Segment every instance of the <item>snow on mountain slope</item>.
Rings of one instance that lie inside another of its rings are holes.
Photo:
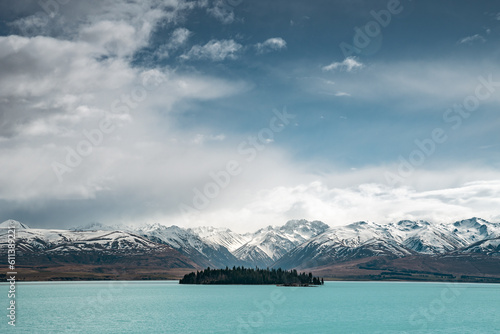
[[[500,231],[500,224],[494,224],[478,218],[474,218],[450,224],[433,224],[423,221],[416,222],[407,220],[389,224],[380,224],[369,222],[360,222],[344,226],[332,228],[320,235],[304,243],[281,258],[273,266],[287,268],[297,267],[318,266],[372,256],[384,256],[401,257],[413,254],[439,255],[463,250],[475,242],[499,237]],[[485,243],[487,249],[494,248],[494,244]]]
[[[252,234],[248,235],[249,241],[233,252],[236,257],[245,261],[250,262],[262,267],[268,266],[280,258],[285,254],[297,246],[309,239],[322,233],[328,229],[328,225],[318,221],[295,220],[291,220],[284,225],[279,227],[269,226],[259,230]]]
[[[174,225],[169,227],[159,224],[148,224],[136,229],[135,232],[153,241],[160,243],[167,244],[188,256],[196,263],[205,267],[209,266],[219,268],[227,266],[241,265],[246,264],[241,261],[231,254],[225,246],[211,242],[206,242],[197,235],[189,230],[184,229]]]
[[[19,222],[15,220],[9,219],[11,220],[7,220],[1,223],[0,224],[0,229],[7,228],[24,229],[28,229],[29,227],[25,224]]]
[[[471,253],[469,254],[475,253],[486,254],[488,255],[500,257],[500,238],[495,238],[497,239],[491,239],[480,241],[468,247],[461,252],[466,253]]]
[[[262,250],[259,246],[255,245],[247,245],[241,247],[233,252],[236,257],[241,260],[252,264],[252,267],[255,266],[263,268],[270,266],[275,261],[269,257],[267,253]]]
[[[294,247],[294,244],[289,240],[280,235],[274,231],[265,229],[258,231],[249,242],[234,251],[235,256],[245,261],[253,263],[260,267],[266,267],[272,264],[277,259]]]
[[[118,231],[80,231],[37,229],[24,228],[16,230],[16,249],[20,251],[33,252],[45,251],[50,252],[60,252],[74,250],[98,250],[102,251],[109,250],[151,250],[157,248],[158,245],[145,238],[130,233]],[[2,229],[0,232],[0,245],[7,242],[6,234],[8,230]]]
[[[393,237],[395,241],[399,243],[406,248],[412,251],[423,254],[437,254],[452,251],[464,247],[465,244],[450,233],[449,229],[445,225],[439,224],[431,224],[425,221],[413,221],[405,220],[397,223],[393,223],[381,226],[378,228],[386,229],[389,235]]]
[[[288,268],[324,265],[367,257],[378,256],[402,257],[410,255],[422,255],[471,254],[479,253],[495,256],[499,254],[498,245],[500,237],[500,224],[491,223],[479,218],[473,218],[448,224],[404,220],[396,223],[382,224],[371,222],[361,222],[330,228],[320,221],[292,220],[281,226],[268,226],[253,233],[239,234],[223,228],[203,227],[186,229],[176,226],[169,227],[159,224],[145,225],[138,228],[128,227],[120,229],[96,223],[72,230],[64,230],[32,229],[20,222],[9,220],[0,224],[0,246],[7,242],[6,234],[10,226],[14,226],[17,234],[17,249],[29,252],[68,252],[82,250],[104,250],[117,251],[150,250],[167,245],[178,251],[202,267],[221,267],[238,265],[263,267],[270,266]]]
[[[405,234],[404,245],[420,253],[433,254],[441,254],[459,250],[469,246],[478,241],[500,237],[500,224],[494,224],[479,218],[471,218],[471,219],[459,221],[452,224],[431,224],[426,222],[424,227]]]
[[[486,239],[491,239],[500,237],[500,224],[491,223],[487,221],[480,218],[474,218],[455,222],[450,229],[455,236],[465,244],[469,244]]]
[[[318,221],[296,220],[290,220],[283,226],[279,228],[280,233],[295,244],[300,244],[326,231],[329,227],[328,225],[322,222]]]
[[[233,252],[240,247],[250,240],[249,235],[241,235],[230,230],[226,228],[202,227],[195,227],[197,228],[188,229],[188,231],[197,235],[205,242],[223,246],[227,248],[230,252]]]
[[[289,268],[302,266],[307,267],[312,267],[319,266],[331,263],[372,256],[393,255],[402,257],[413,253],[396,242],[395,242],[389,231],[376,223],[368,222],[357,222],[346,226],[332,228],[302,244],[285,255],[272,266],[276,267]]]
[[[159,244],[135,234],[122,231],[104,231],[100,230],[84,231],[76,231],[52,229],[32,229],[20,223],[15,231],[15,250],[20,265],[36,270],[40,270],[46,274],[52,275],[56,278],[61,277],[75,277],[79,279],[97,273],[105,279],[117,274],[128,279],[132,277],[141,278],[147,271],[155,275],[160,272],[174,268],[199,268],[193,261],[170,246],[163,244]],[[5,254],[8,249],[8,228],[0,228],[0,253]],[[3,222],[0,226],[10,225],[10,222]]]

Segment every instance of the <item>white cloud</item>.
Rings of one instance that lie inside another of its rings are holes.
[[[471,36],[465,37],[463,38],[458,41],[457,44],[471,44],[476,42],[480,42],[482,43],[486,42],[486,39],[482,36],[478,34],[476,34]]]
[[[152,179],[169,170],[176,176],[187,171],[182,161],[202,169],[207,166],[196,162],[201,156],[210,166],[218,155],[213,152],[201,153],[191,147],[188,154],[182,145],[193,138],[169,124],[168,113],[174,109],[179,112],[184,110],[184,105],[195,101],[215,99],[232,95],[247,89],[242,81],[229,81],[199,74],[190,74],[163,68],[148,70],[129,64],[128,55],[149,39],[148,34],[138,34],[132,25],[105,20],[84,26],[73,41],[39,36],[30,38],[17,36],[0,37],[0,135],[2,143],[0,155],[10,159],[0,165],[0,202],[12,209],[12,202],[20,202],[24,213],[30,205],[44,198],[48,206],[62,199],[82,200],[95,198],[103,191],[114,191],[122,186],[119,180],[139,181],[138,176],[145,173],[151,176],[150,187],[156,183]],[[91,153],[59,183],[51,165],[55,161],[65,163],[69,148],[76,149],[78,144],[87,139],[83,131],[97,130],[102,119],[108,119],[116,129],[104,137],[102,143],[93,147]],[[162,84],[154,89],[142,91],[146,77]],[[183,138],[179,145],[166,145],[165,131],[170,136]],[[134,164],[138,156],[151,163],[146,169]],[[223,143],[223,134],[200,139]],[[178,30],[176,41],[182,42],[187,31]],[[131,41],[130,36],[142,37],[142,41]],[[116,52],[114,57],[101,57]],[[164,186],[169,187],[174,184],[169,181]]]
[[[224,134],[212,135],[196,134],[192,141],[193,144],[200,145],[210,141],[223,141],[226,137]]]
[[[342,180],[332,187],[326,179],[287,185],[281,185],[257,190],[252,186],[239,195],[245,198],[245,202],[231,201],[226,198],[225,205],[185,217],[187,222],[179,220],[179,224],[215,224],[219,226],[226,226],[236,230],[250,231],[269,225],[282,224],[288,220],[302,218],[323,221],[331,226],[344,225],[361,220],[385,223],[408,219],[422,219],[437,223],[442,222],[451,222],[467,218],[478,217],[497,222],[500,202],[500,178],[495,180],[468,182],[455,186],[441,187],[437,189],[420,189],[409,186],[394,188],[378,183],[370,183],[356,182],[354,178],[371,171],[364,169],[345,172],[335,178],[345,177],[356,184],[351,186],[341,186]],[[438,177],[440,173],[429,172],[427,176]],[[302,175],[295,178],[304,180]],[[231,192],[233,197],[237,192]],[[454,176],[459,175],[451,171]]]
[[[133,27],[137,33],[147,36],[159,23],[166,24],[174,24],[183,20],[186,14],[193,9],[200,6],[200,2],[181,0],[167,0],[163,1],[153,0],[89,0],[84,2],[70,1],[56,1],[53,6],[50,1],[31,4],[31,15],[27,11],[22,12],[25,16],[8,24],[18,28],[21,35],[26,36],[41,35],[67,39],[74,39],[83,28],[92,26],[104,21],[110,21],[117,24],[125,23]],[[25,4],[23,10],[30,8]]]
[[[138,32],[134,27],[129,24],[124,22],[106,21],[101,21],[84,28],[80,32],[80,40],[89,43],[95,47],[102,48],[102,53],[114,56],[127,56],[133,54],[138,48],[146,45],[149,40],[145,37],[149,35],[149,31]]]
[[[287,44],[285,40],[281,38],[277,37],[275,38],[270,38],[265,41],[265,42],[261,43],[257,43],[255,46],[257,50],[257,53],[265,53],[269,52],[276,51],[286,48]]]
[[[215,0],[213,6],[208,8],[207,7],[207,12],[212,16],[224,24],[228,24],[233,23],[235,19],[234,8],[227,3],[227,1],[223,0]]]
[[[358,61],[355,57],[347,57],[341,62],[334,62],[329,65],[323,67],[322,70],[325,71],[333,71],[338,69],[350,72],[354,70],[363,68],[364,66],[363,64]]]
[[[171,51],[174,51],[180,48],[187,43],[188,40],[192,33],[188,29],[184,28],[176,28],[172,33],[170,38],[168,42],[160,46],[155,50],[155,54],[160,58],[168,58]]]
[[[335,81],[335,91],[347,92],[359,99],[381,103],[393,103],[400,104],[399,109],[407,113],[414,110],[444,113],[446,109],[458,103],[462,103],[469,96],[474,96],[477,88],[484,81],[492,80],[495,91],[499,91],[496,83],[500,80],[500,73],[496,64],[488,61],[479,62],[475,60],[459,62],[447,59],[437,59],[424,61],[404,61],[387,63],[383,62],[375,62],[355,76],[338,74]],[[302,78],[301,87],[312,94],[331,94],[332,86],[320,78]],[[481,105],[500,106],[500,95],[492,94],[485,100],[480,101]],[[461,71],[456,71],[457,66],[461,67]]]
[[[340,92],[336,92],[335,95],[335,96],[339,97],[346,96],[351,96],[351,94],[344,92],[338,91]]]
[[[50,23],[51,19],[47,14],[46,16],[43,12],[39,12],[35,14],[25,17],[20,18],[13,22],[8,25],[15,28],[24,36],[34,36],[40,34],[40,33],[45,34],[49,33]]]
[[[242,45],[238,43],[233,40],[212,40],[202,46],[198,45],[193,46],[190,51],[180,57],[186,59],[208,59],[214,61],[222,61],[226,59],[236,59],[240,50],[242,49]]]
[[[61,5],[59,14],[49,21],[33,16],[16,22],[31,36],[42,32],[45,36],[26,37],[16,36],[0,37],[0,155],[5,158],[0,165],[0,210],[3,214],[33,213],[33,220],[67,217],[69,224],[76,225],[75,219],[97,219],[108,222],[142,222],[162,218],[166,223],[184,225],[184,217],[179,216],[178,203],[192,201],[194,187],[201,188],[211,180],[209,172],[223,170],[229,160],[246,161],[237,151],[238,143],[248,138],[232,133],[221,134],[210,128],[195,129],[191,134],[171,119],[197,102],[229,97],[247,89],[245,82],[224,79],[168,68],[144,69],[129,62],[135,52],[148,45],[152,33],[159,24],[180,24],[184,12],[200,3],[173,0],[143,1],[90,0]],[[336,171],[318,176],[309,174],[311,165],[297,163],[275,144],[260,152],[254,162],[243,166],[243,170],[197,219],[189,223],[232,227],[236,230],[251,230],[269,224],[281,224],[291,218],[321,219],[332,225],[363,219],[374,220],[429,217],[448,219],[477,215],[487,219],[499,206],[498,171],[454,168],[437,173],[415,171],[414,178],[399,188],[383,187],[385,168],[359,168],[348,172]],[[434,105],[437,99],[463,97],[474,92],[478,75],[485,73],[484,63],[458,72],[456,64],[433,62],[425,64],[408,62],[370,66],[357,81],[339,77],[334,95],[345,96],[350,92],[361,98],[382,99],[397,95],[407,101],[422,100]],[[51,167],[53,161],[65,162],[68,147],[73,148],[86,138],[84,131],[95,130],[102,119],[109,119],[116,128],[73,170],[64,176],[64,182],[59,183]],[[194,45],[183,57],[187,59],[207,59],[218,61],[237,58],[244,47],[233,40],[213,40],[203,45]],[[152,75],[161,81],[161,85],[127,108],[122,99],[138,93],[144,79]],[[185,28],[173,28],[165,51],[183,49],[191,33]],[[348,58],[341,62],[325,66],[324,70],[352,71],[364,67],[357,59]],[[281,50],[287,45],[281,38],[273,38],[259,44],[262,50]],[[332,92],[332,81],[322,83]],[[112,110],[117,99],[122,110]],[[235,20],[231,13],[221,21]],[[492,70],[495,83],[500,79]],[[64,19],[64,29],[57,26]]]
[[[185,44],[190,36],[192,34],[191,33],[188,29],[184,28],[177,28],[172,34],[172,36],[170,40],[170,44],[172,48],[177,48]]]

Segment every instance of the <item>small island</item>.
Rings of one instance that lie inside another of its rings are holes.
[[[218,284],[263,285],[275,284],[281,286],[316,286],[325,284],[323,278],[315,277],[310,273],[298,273],[296,269],[288,271],[280,268],[276,269],[266,269],[237,267],[222,269],[212,269],[208,268],[202,271],[193,272],[184,276],[179,282],[181,284]]]

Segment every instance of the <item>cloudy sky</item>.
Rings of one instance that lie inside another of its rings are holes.
[[[165,223],[188,227],[203,225],[224,226],[243,232],[300,218],[321,220],[332,226],[363,220],[389,222],[404,219],[423,219],[446,222],[476,216],[500,222],[500,66],[500,5],[497,1],[365,0],[164,0],[0,1],[0,220],[16,219],[34,227],[72,227],[90,223],[117,224]]]

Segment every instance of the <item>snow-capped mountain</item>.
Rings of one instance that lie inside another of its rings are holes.
[[[69,270],[62,275],[78,279],[95,270],[105,279],[111,275],[115,275],[116,269],[119,269],[121,277],[134,277],[137,267],[144,269],[151,268],[156,271],[162,271],[173,268],[196,268],[197,266],[193,261],[168,245],[156,243],[148,239],[132,233],[121,231],[105,231],[101,230],[79,231],[52,229],[33,229],[22,223],[10,220],[0,224],[0,253],[6,253],[8,249],[8,237],[10,228],[14,227],[15,237],[15,249],[20,265],[35,270],[41,270],[42,274],[37,278],[42,279],[49,272],[47,268],[52,268],[51,275]]]
[[[176,226],[169,227],[159,224],[147,224],[132,231],[155,242],[167,244],[188,256],[201,266],[221,267],[238,265],[266,267],[272,264],[278,259],[289,251],[310,238],[323,232],[329,227],[325,224],[318,221],[311,222],[304,220],[293,220],[282,226],[275,227],[269,226],[252,233],[241,234],[234,232],[227,228],[201,227],[186,229]]]
[[[491,239],[480,241],[468,247],[463,250],[463,253],[478,254],[485,254],[500,257],[500,238],[495,238],[497,239]]]
[[[219,245],[226,247],[230,252],[233,252],[240,247],[246,243],[250,240],[250,234],[239,234],[234,232],[229,229],[225,228],[205,227],[195,227],[197,228],[188,229],[188,231],[194,234],[199,236],[202,240],[208,243]]]
[[[16,247],[18,251],[34,254],[40,253],[49,258],[51,254],[70,255],[76,261],[80,253],[92,253],[98,255],[81,260],[100,259],[107,254],[114,255],[132,253],[150,254],[156,252],[168,252],[172,265],[182,268],[193,267],[212,267],[216,268],[238,266],[280,267],[285,269],[296,268],[310,268],[369,258],[381,258],[394,259],[419,256],[444,257],[478,255],[500,258],[500,224],[491,223],[479,218],[474,218],[447,224],[405,220],[388,224],[380,224],[373,222],[359,222],[331,228],[319,221],[293,220],[282,226],[269,226],[252,233],[240,234],[225,228],[201,227],[186,229],[176,226],[167,226],[159,224],[149,224],[138,227],[127,227],[119,229],[101,224],[94,224],[70,230],[44,229],[33,229],[24,224],[14,221],[6,221],[0,225],[0,246],[6,250],[8,228],[13,225],[16,230]]]
[[[24,224],[14,221],[16,240],[16,247],[17,251],[34,252],[45,251],[45,252],[84,251],[96,250],[103,251],[116,251],[120,250],[124,251],[139,250],[145,251],[158,249],[157,244],[145,238],[127,232],[117,231],[104,231],[100,230],[92,231],[76,231],[52,229],[33,229]],[[5,237],[8,232],[6,228],[12,226],[12,221],[6,221],[0,225],[0,245],[7,243],[7,238]]]
[[[235,250],[233,254],[240,259],[261,267],[266,267],[271,265],[285,254],[297,246],[314,237],[322,233],[328,229],[329,226],[319,221],[295,220],[291,220],[284,225],[277,227],[269,226],[259,230],[252,234],[244,236],[250,239],[243,245]]]
[[[277,267],[287,268],[300,267],[315,267],[357,259],[378,256],[402,257],[413,255],[438,255],[451,253],[472,252],[479,252],[483,249],[495,252],[495,241],[487,242],[485,241],[500,237],[500,224],[491,223],[479,218],[473,218],[456,222],[452,224],[433,224],[423,221],[403,221],[384,225],[371,222],[359,222],[344,226],[332,228],[302,244],[285,255],[272,266]]]
[[[193,229],[185,229],[174,225],[168,226],[159,223],[147,224],[138,227],[134,226],[123,226],[107,225],[96,222],[90,224],[72,228],[73,231],[93,231],[100,230],[109,231],[118,230],[136,234],[141,236],[156,243],[168,245],[172,247],[188,257],[201,267],[219,267],[245,265],[251,265],[236,258],[227,248],[227,246],[234,248],[240,246],[244,241],[242,236],[227,229],[217,229],[210,227],[201,227]]]
[[[174,225],[169,227],[159,224],[148,224],[136,229],[134,232],[155,242],[169,245],[190,258],[196,263],[203,267],[213,267],[238,266],[248,264],[236,258],[225,246],[214,242],[202,240],[200,236],[190,230],[187,230]],[[222,235],[215,239],[224,239]]]
[[[30,227],[20,222],[10,219],[11,220],[7,220],[2,223],[0,223],[0,229],[6,229],[13,228],[17,230],[22,229],[27,229]]]

